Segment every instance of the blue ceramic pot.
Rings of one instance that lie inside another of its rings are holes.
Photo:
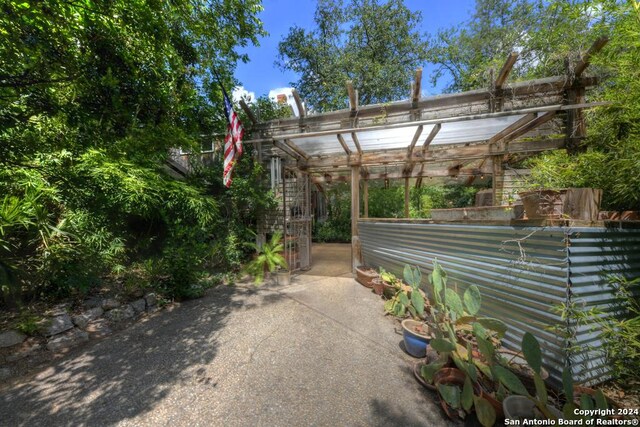
[[[426,351],[430,338],[430,336],[419,334],[415,331],[415,327],[423,323],[410,319],[405,319],[402,323],[404,344],[406,351],[412,356],[418,358],[422,358],[426,356]]]

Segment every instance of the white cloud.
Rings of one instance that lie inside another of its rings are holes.
[[[243,86],[238,86],[233,89],[232,93],[232,97],[234,102],[239,102],[243,98],[248,104],[252,104],[256,102],[256,97],[255,92],[251,92],[246,90]]]

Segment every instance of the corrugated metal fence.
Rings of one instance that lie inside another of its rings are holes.
[[[434,257],[442,264],[450,278],[449,285],[457,287],[460,294],[468,285],[475,284],[480,288],[483,297],[482,314],[499,318],[507,322],[510,328],[504,341],[506,347],[519,350],[521,339],[525,331],[529,331],[539,339],[545,356],[545,364],[553,379],[559,379],[568,356],[575,367],[574,378],[579,381],[591,381],[602,377],[605,363],[602,356],[586,349],[588,345],[599,347],[597,335],[587,324],[576,327],[577,346],[583,349],[579,354],[566,355],[564,337],[550,328],[565,325],[559,314],[552,311],[552,307],[573,302],[577,307],[599,307],[606,311],[612,311],[612,291],[606,284],[605,274],[618,273],[640,276],[640,229],[626,229],[498,226],[365,220],[359,222],[363,258],[367,265],[380,266],[399,275],[405,263],[417,265],[426,273],[431,271]],[[427,277],[424,273],[423,286],[429,292]]]

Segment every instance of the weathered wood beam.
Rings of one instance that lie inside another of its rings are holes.
[[[462,146],[414,152],[410,161],[416,163],[444,161],[452,160],[456,161],[476,159],[481,159],[491,155],[521,153],[538,152],[565,147],[565,137],[555,139],[543,139],[527,141],[513,141],[509,144],[496,144],[492,145],[482,144],[467,146]],[[361,155],[344,156],[343,154],[327,156],[322,158],[312,157],[306,162],[309,170],[330,168],[349,167],[356,165],[365,166],[373,166],[393,163],[402,164],[406,163],[406,149],[395,149],[382,152],[366,152]]]
[[[337,138],[342,147],[346,153],[348,155],[350,155],[352,153],[348,146],[347,145],[342,135],[341,134],[337,134]]]
[[[556,111],[550,111],[534,119],[529,121],[517,129],[513,130],[512,132],[502,138],[496,142],[506,143],[514,140],[524,135],[529,132],[553,119],[556,115]]]
[[[414,80],[412,84],[411,97],[411,101],[413,106],[417,107],[417,104],[420,99],[421,95],[421,90],[422,72],[423,72],[422,68],[418,68],[415,73]]]
[[[356,268],[362,264],[361,246],[359,237],[358,222],[360,215],[360,200],[359,193],[360,189],[359,187],[360,175],[359,166],[353,166],[351,170],[351,234],[352,256],[352,272],[356,273]]]
[[[413,137],[411,142],[407,150],[407,158],[411,158],[414,148],[423,130],[423,126],[419,125],[416,130]]]
[[[422,147],[423,151],[427,150],[430,144],[435,138],[441,129],[442,125],[441,123],[436,123],[427,137],[424,142]]]
[[[516,130],[527,124],[533,120],[537,117],[537,113],[529,113],[520,119],[505,128],[501,131],[496,134],[487,141],[489,144],[493,144],[511,133]]]
[[[609,40],[606,36],[603,36],[594,41],[594,42],[585,54],[581,58],[575,66],[573,70],[573,78],[578,78],[583,73],[590,63],[591,58],[596,54],[607,44]]]
[[[508,84],[503,87],[503,96],[512,99],[537,94],[541,96],[556,95],[561,96],[564,90],[571,86],[573,82],[567,80],[567,76],[556,76]],[[493,96],[491,91],[486,88],[461,93],[440,95],[419,99],[417,109],[434,109],[468,105],[470,103],[479,103],[487,101]],[[347,109],[304,117],[303,124],[312,126],[332,122],[338,123],[351,117],[351,109]],[[279,119],[257,125],[257,129],[264,131],[271,131],[298,126],[301,119],[297,118]],[[408,113],[413,107],[409,100],[390,103],[385,105],[386,112],[390,115],[401,113]],[[361,119],[379,116],[381,104],[372,104],[374,105],[359,106],[357,115]],[[591,87],[598,83],[597,77],[585,77],[579,80],[580,87]]]
[[[356,132],[351,132],[351,137],[356,147],[358,154],[362,154],[363,152],[358,138]]]
[[[423,157],[426,152],[429,146],[436,136],[441,129],[442,126],[441,123],[436,123],[427,137],[424,142],[422,147]],[[416,182],[416,188],[420,187],[423,181],[420,176]],[[420,174],[424,171],[424,163],[422,163],[420,169]]]
[[[492,180],[492,188],[493,206],[500,206],[502,203],[502,198],[504,183],[503,155],[498,155],[496,156],[492,156],[493,163]]]
[[[420,125],[431,125],[441,123],[443,124],[448,123],[491,118],[495,118],[539,112],[560,111],[589,108],[611,104],[603,101],[571,105],[558,104],[507,111],[503,111],[491,113],[485,113],[443,118],[415,121],[411,121],[381,125],[340,129],[334,129],[321,131],[284,134],[277,136],[280,138],[295,139],[321,136],[334,135],[338,133],[352,133],[352,139],[354,134],[359,131],[381,130],[396,129]],[[257,139],[245,141],[250,143],[258,141],[265,142],[270,142],[273,138],[268,138]],[[354,140],[357,148],[361,146],[355,137]]]
[[[357,90],[354,89],[352,81],[347,81],[346,84],[349,100],[349,106],[351,114],[351,116],[355,116],[357,114],[358,108],[358,95]]]
[[[515,52],[510,53],[500,71],[495,81],[494,86],[495,89],[502,89],[503,86],[512,70],[515,63],[518,57],[518,53]]]
[[[258,123],[258,120],[255,115],[251,109],[244,100],[245,99],[241,99],[239,102],[240,105],[243,110],[248,117],[252,124],[254,125]]]
[[[299,119],[303,119],[306,115],[306,113],[304,105],[302,100],[299,94],[296,89],[292,89],[292,95],[293,97],[299,113]]]
[[[399,179],[414,178],[418,179],[427,177],[432,178],[439,178],[473,176],[491,175],[493,171],[492,165],[472,168],[449,168],[427,169],[421,172],[417,171],[409,176],[400,171],[391,171],[382,173],[370,174],[368,180]],[[321,176],[316,176],[312,175],[311,179],[313,183],[329,184],[337,182],[349,182],[351,177],[347,175],[339,175],[333,176],[329,174]],[[365,183],[367,180],[363,180]]]
[[[299,161],[304,159],[299,154],[294,151],[287,145],[277,140],[273,140],[271,141],[274,146],[282,151],[286,154],[295,159]]]
[[[309,159],[309,155],[297,145],[295,143],[288,139],[284,139],[284,143],[290,148],[297,153],[304,159],[307,160]]]

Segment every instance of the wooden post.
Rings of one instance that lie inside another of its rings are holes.
[[[368,197],[368,179],[364,179],[366,180],[363,180],[363,198],[364,202],[363,211],[363,218],[368,218],[368,207],[369,209],[368,202],[369,202]]]
[[[358,225],[360,206],[359,182],[360,180],[360,166],[351,166],[351,226],[352,236],[351,240],[352,250],[352,272],[356,273],[356,268],[362,264],[361,248],[358,230]]]
[[[502,161],[503,161],[503,155],[492,156],[493,164],[492,188],[493,190],[493,206],[501,206],[502,204],[504,181],[504,173]]]
[[[409,218],[409,205],[410,197],[409,178],[407,177],[405,178],[404,195],[404,218]]]

